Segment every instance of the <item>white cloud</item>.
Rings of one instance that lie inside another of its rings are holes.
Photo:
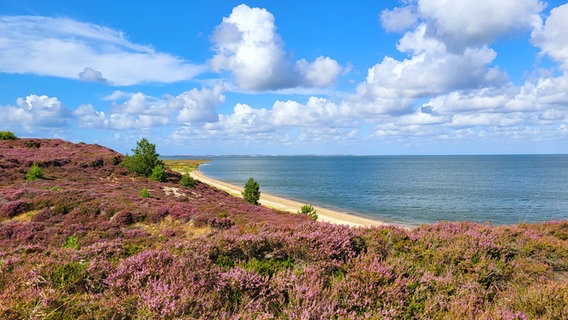
[[[45,95],[39,95],[31,94],[25,98],[18,98],[16,102],[18,106],[6,106],[0,107],[0,111],[2,115],[0,122],[2,126],[16,130],[23,129],[29,132],[38,130],[63,128],[68,126],[71,116],[71,112],[55,97],[49,97]]]
[[[224,17],[222,23],[217,26],[211,38],[215,55],[210,61],[212,69],[219,72],[225,70],[230,72],[234,75],[237,85],[242,89],[256,91],[273,90],[303,86],[312,87],[325,87],[334,84],[341,71],[339,64],[328,57],[318,57],[312,64],[302,59],[294,66],[289,55],[284,49],[283,41],[277,33],[273,15],[265,9],[257,8],[251,8],[243,3],[233,9],[229,17]]]
[[[123,33],[110,28],[63,18],[54,18],[38,16],[1,16],[0,21],[0,72],[11,73],[26,73],[84,80],[106,80],[115,85],[131,85],[149,82],[159,82],[170,83],[190,79],[204,70],[204,67],[189,63],[178,57],[165,53],[156,52],[153,48],[133,43],[127,40]]]
[[[387,56],[368,70],[366,80],[358,85],[356,94],[349,98],[352,111],[356,114],[372,116],[412,114],[418,101],[430,101],[426,106],[432,111],[447,115],[453,112],[466,112],[473,109],[505,110],[509,100],[517,93],[508,80],[508,75],[493,65],[498,53],[488,46],[498,38],[516,32],[527,30],[540,24],[539,14],[545,6],[538,0],[508,0],[496,2],[492,0],[468,0],[455,2],[427,0],[406,1],[402,7],[383,11],[380,16],[383,27],[388,31],[406,31],[397,44],[397,50],[409,56],[405,60]]]
[[[305,85],[309,87],[315,86],[316,87],[326,87],[334,84],[342,70],[341,66],[334,60],[328,57],[324,57],[320,56],[312,63],[307,62],[304,58],[296,63],[297,69],[303,77]]]
[[[426,33],[426,27],[423,23],[413,31],[406,34],[400,41],[398,46],[399,50],[413,54],[410,58],[401,61],[390,57],[385,57],[382,62],[370,68],[365,82],[360,84],[357,89],[359,98],[363,101],[371,102],[376,110],[376,114],[405,112],[408,108],[408,100],[406,104],[399,103],[401,99],[409,99],[432,97],[436,95],[457,90],[475,89],[490,86],[500,86],[507,83],[507,75],[495,68],[488,67],[496,57],[495,51],[486,47],[465,49],[463,53],[452,53],[447,51],[443,43],[433,38],[429,38]],[[369,109],[369,105],[362,105],[365,109]]]
[[[108,113],[96,110],[92,105],[81,105],[75,110],[74,114],[79,120],[80,125],[84,127],[119,130],[126,129],[148,129],[166,126],[177,122],[187,125],[204,122],[216,122],[218,118],[215,108],[224,102],[223,86],[215,86],[214,88],[192,89],[174,97],[169,95],[162,99],[146,95],[140,92],[130,93],[116,91],[102,100],[113,102]],[[122,104],[117,102],[126,99]]]
[[[225,96],[222,94],[223,88],[222,86],[216,86],[212,89],[194,89],[185,92],[170,100],[169,105],[170,107],[181,110],[176,118],[179,123],[198,122],[218,122],[218,117],[215,108],[225,102]]]
[[[79,73],[79,78],[84,81],[91,82],[96,82],[106,84],[110,84],[110,82],[102,76],[102,73],[93,69],[89,67],[86,67],[83,71]]]
[[[534,43],[542,49],[542,53],[546,54],[559,63],[564,72],[568,72],[568,18],[568,3],[551,10],[550,14],[545,23],[534,30],[532,34],[532,39]]]
[[[73,111],[74,116],[78,119],[79,123],[78,122],[79,127],[91,128],[104,127],[104,123],[106,119],[105,113],[101,111],[97,111],[90,103],[85,105],[81,105]]]
[[[418,21],[418,16],[413,7],[409,6],[403,7],[397,7],[390,10],[386,9],[381,12],[380,16],[380,20],[383,27],[386,30],[390,32],[401,32],[406,30],[413,25]]]
[[[543,2],[536,0],[464,0],[460,1],[418,0],[418,7],[419,14],[428,24],[429,34],[444,41],[450,50],[459,49],[460,51],[467,47],[487,45],[499,37],[515,31],[528,30],[540,21],[539,14],[544,7]]]

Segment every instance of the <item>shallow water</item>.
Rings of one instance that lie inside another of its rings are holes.
[[[439,221],[463,221],[490,222],[494,224],[507,224],[568,219],[568,155],[484,155],[480,156],[260,156],[232,156],[214,157],[212,162],[205,163],[199,168],[203,173],[211,177],[237,185],[242,185],[252,176],[261,185],[261,191],[320,206],[361,215],[389,222],[411,226]]]

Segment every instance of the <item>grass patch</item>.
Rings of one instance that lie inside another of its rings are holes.
[[[191,172],[195,170],[203,163],[210,161],[211,160],[200,159],[197,159],[193,160],[163,160],[163,161],[167,168],[180,173],[186,173]]]

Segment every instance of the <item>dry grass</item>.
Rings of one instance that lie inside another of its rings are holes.
[[[33,210],[18,215],[13,217],[10,219],[6,220],[8,223],[9,221],[16,222],[28,222],[32,221],[33,217],[37,215],[40,211],[41,210]]]
[[[207,226],[196,227],[192,222],[182,222],[182,221],[173,219],[169,216],[168,216],[158,223],[136,223],[133,227],[142,229],[147,232],[153,236],[158,236],[163,235],[166,231],[175,232],[177,238],[184,238],[189,239],[197,237],[207,236],[211,231],[211,227]]]

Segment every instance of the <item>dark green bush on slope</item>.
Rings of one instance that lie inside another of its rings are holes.
[[[43,174],[41,169],[38,165],[34,163],[30,168],[30,169],[26,175],[26,180],[28,181],[32,181],[36,180],[41,179],[43,178]]]
[[[186,174],[183,174],[181,179],[180,182],[181,185],[187,187],[194,188],[196,184],[196,182],[188,173],[184,173]]]
[[[315,221],[318,219],[317,211],[313,206],[309,204],[304,204],[306,205],[303,205],[298,213],[303,214],[307,216],[311,219]]]
[[[127,153],[125,158],[121,164],[131,171],[139,175],[147,177],[151,176],[156,167],[161,167],[163,171],[164,163],[158,159],[159,155],[156,151],[156,145],[151,143],[145,138],[144,138],[137,142],[137,147],[132,150],[134,155],[130,156]]]
[[[14,140],[18,139],[12,132],[8,131],[0,131],[0,140]]]
[[[258,182],[256,182],[251,176],[247,182],[244,187],[244,191],[242,193],[244,200],[252,204],[257,205],[259,204],[260,194],[260,188]]]
[[[164,166],[160,165],[156,165],[153,169],[151,174],[150,177],[149,175],[150,179],[155,180],[161,182],[165,182],[167,178],[167,175],[165,171]]]

